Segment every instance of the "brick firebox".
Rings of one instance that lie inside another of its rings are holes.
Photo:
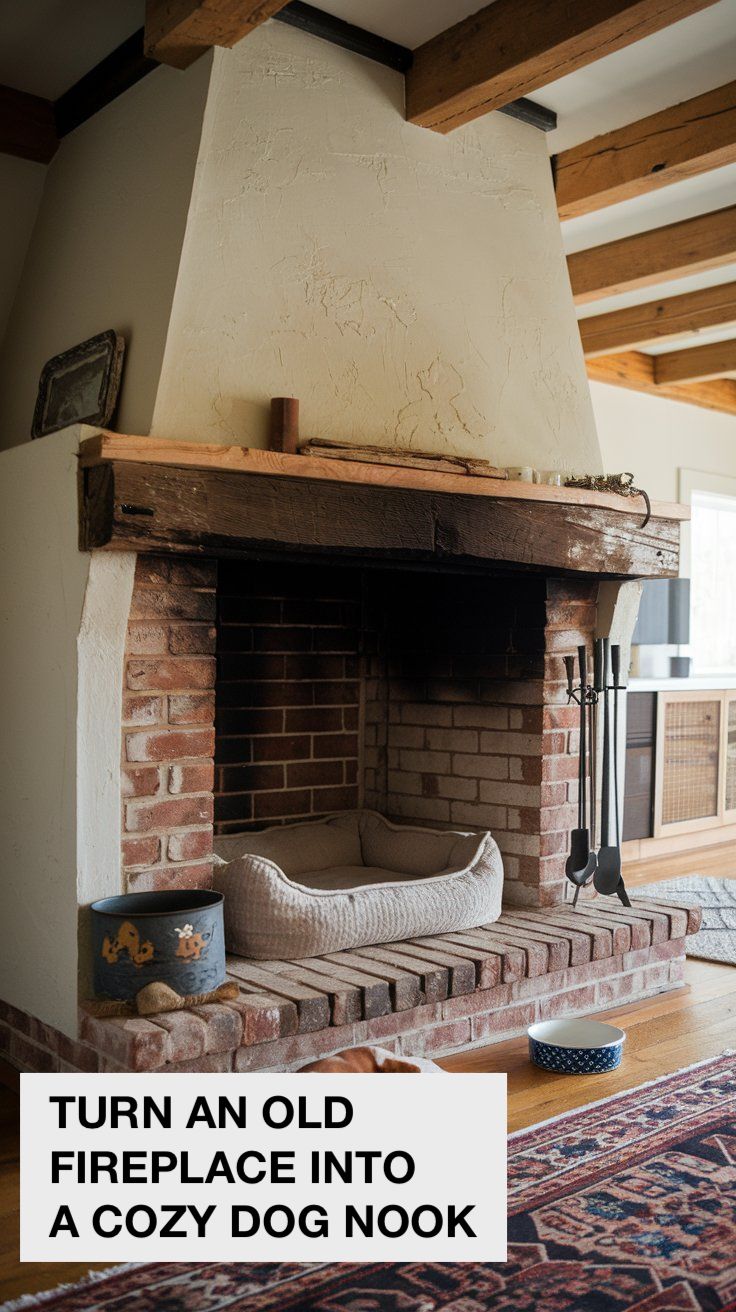
[[[575,710],[565,704],[560,655],[592,636],[596,613],[596,582],[525,575],[449,574],[229,560],[217,562],[139,555],[137,563],[125,661],[123,713],[123,874],[128,890],[202,885],[210,879],[213,833],[255,828],[365,805],[404,821],[493,830],[504,857],[506,903],[551,906],[562,898],[566,836],[574,820],[577,739]]]

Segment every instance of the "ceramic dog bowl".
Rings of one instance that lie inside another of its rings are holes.
[[[543,1069],[557,1073],[576,1074],[587,1074],[605,1072],[615,1069],[620,1065],[626,1033],[613,1025],[585,1019],[564,1019],[538,1023],[528,1029],[530,1061]]]

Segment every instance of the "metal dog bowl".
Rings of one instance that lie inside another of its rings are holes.
[[[96,901],[91,907],[94,989],[98,998],[130,1000],[149,983],[165,983],[183,996],[205,993],[215,989],[225,981],[225,953],[223,919],[223,894],[209,890],[189,889],[123,895]]]
[[[538,1023],[528,1028],[529,1052],[531,1062],[541,1068],[552,1072],[570,1074],[587,1074],[607,1072],[620,1066],[626,1033],[613,1025],[585,1019],[564,1019]]]

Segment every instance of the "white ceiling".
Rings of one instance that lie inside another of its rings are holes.
[[[533,98],[557,112],[560,126],[546,137],[551,154],[723,84],[736,77],[736,0],[719,0],[705,10],[532,93]],[[0,0],[0,82],[53,100],[144,23],[145,0]],[[571,252],[736,203],[736,164],[562,224],[564,248]],[[477,10],[483,0],[317,0],[318,6],[337,16],[411,48]],[[651,299],[653,295],[675,294],[735,278],[736,266],[679,280],[666,287],[649,288],[581,307],[580,317]]]

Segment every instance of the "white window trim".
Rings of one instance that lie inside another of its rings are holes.
[[[683,504],[691,506],[693,492],[711,493],[722,496],[736,498],[736,477],[680,467],[678,471],[678,499]],[[691,525],[686,521],[681,524],[680,577],[691,577]]]
[[[736,509],[736,477],[689,469],[681,467],[678,472],[679,478],[679,501],[692,507],[693,494],[700,493],[733,501],[733,509]],[[680,564],[680,577],[692,577],[692,524],[688,521],[682,524]],[[723,677],[732,677],[727,674]]]

